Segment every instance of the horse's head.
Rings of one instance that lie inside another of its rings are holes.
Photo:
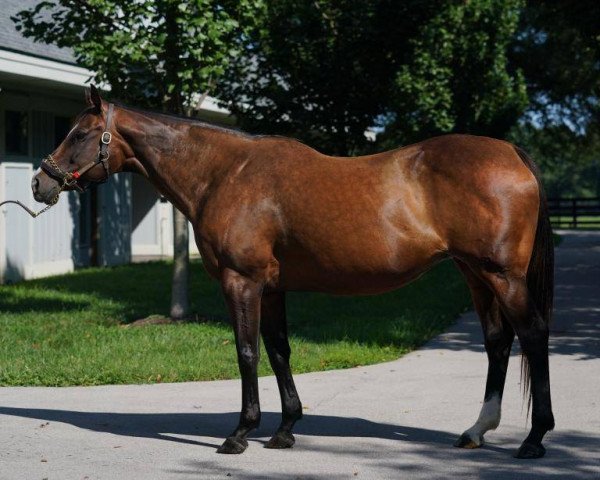
[[[113,107],[102,100],[97,89],[93,85],[90,90],[85,92],[88,106],[77,118],[75,124],[66,137],[53,153],[44,159],[40,168],[33,177],[32,184],[33,195],[36,200],[48,204],[55,203],[60,192],[64,190],[75,190],[82,191],[91,184],[105,182],[110,173],[119,171],[125,157],[123,150],[124,142],[115,132]]]

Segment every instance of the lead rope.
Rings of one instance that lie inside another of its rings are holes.
[[[58,201],[58,193],[50,204],[49,204],[41,210],[37,212],[33,211],[18,200],[8,200],[0,202],[0,206],[11,203],[16,204],[23,208],[31,217],[35,218],[48,210],[55,205]]]

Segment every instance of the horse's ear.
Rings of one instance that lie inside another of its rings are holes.
[[[92,83],[89,90],[87,88],[85,91],[86,98],[86,102],[90,107],[94,107],[99,111],[101,110],[102,102],[98,89]]]

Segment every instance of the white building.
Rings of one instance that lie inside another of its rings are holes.
[[[151,185],[143,177],[127,174],[118,174],[105,184],[82,195],[73,192],[63,193],[58,205],[34,220],[18,207],[10,204],[0,207],[0,283],[68,272],[79,266],[120,264],[139,259],[172,256],[172,213],[170,204],[161,201]],[[16,31],[10,16],[21,10],[35,5],[38,0],[3,0],[3,11],[0,17],[0,200],[17,199],[36,210],[44,206],[34,201],[30,189],[31,176],[43,157],[53,150],[69,130],[72,118],[84,108],[84,87],[93,74],[77,65],[71,51],[33,42]],[[213,99],[207,97],[198,116],[214,123],[232,123],[228,112],[218,107]],[[196,252],[191,239],[191,251]]]

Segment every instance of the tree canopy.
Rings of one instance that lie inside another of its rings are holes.
[[[386,126],[387,133],[396,141],[404,142],[417,140],[441,133],[458,132],[503,137],[525,111],[528,101],[524,77],[521,70],[513,67],[509,61],[509,51],[518,26],[520,11],[523,5],[522,0],[485,0],[473,2],[445,2],[438,12],[424,23],[410,42],[410,56],[395,74],[389,109],[391,120]]]
[[[33,9],[20,12],[13,19],[22,33],[39,41],[73,49],[79,64],[95,72],[97,81],[110,85],[111,95],[138,105],[165,109],[180,113],[181,105],[192,102],[195,95],[207,92],[224,72],[232,58],[238,55],[236,38],[251,24],[254,13],[260,6],[260,0],[195,0],[191,1],[173,0],[144,0],[125,2],[114,0],[96,0],[84,2],[77,0],[40,1]]]
[[[230,71],[218,86],[219,97],[234,111],[243,127],[251,131],[292,135],[328,153],[347,154],[392,147],[442,133],[462,132],[506,138],[518,123],[553,124],[567,123],[571,129],[584,127],[597,116],[600,74],[600,3],[593,0],[545,2],[518,0],[483,0],[460,2],[451,0],[417,1],[367,0],[360,2],[345,0],[281,0],[269,3],[258,15],[257,27],[238,39],[244,53],[230,64]],[[363,134],[370,128],[379,133],[374,145]]]
[[[529,1],[522,13],[519,30],[511,52],[512,61],[524,72],[530,102],[526,114],[513,128],[508,137],[528,150],[540,165],[547,192],[552,196],[565,196],[600,195],[600,75],[600,2],[589,0],[575,2],[557,0],[552,2]]]
[[[530,101],[529,110],[539,123],[561,124],[566,122],[573,129],[582,131],[590,124],[597,121],[600,109],[600,2],[593,0],[583,0],[575,2],[564,0],[556,0],[551,2],[529,1],[521,16],[521,24],[511,52],[512,61],[524,72]]]
[[[224,76],[219,88],[220,97],[236,112],[243,126],[251,130],[291,134],[332,153],[352,153],[369,147],[363,132],[372,126],[386,131],[382,139],[397,144],[443,132],[464,131],[503,136],[523,113],[527,105],[525,82],[521,72],[509,63],[509,51],[518,27],[523,0],[481,0],[476,2],[367,0],[363,2],[322,0],[282,0],[270,3],[262,12],[259,27],[241,40],[247,53],[232,64],[233,76]]]

